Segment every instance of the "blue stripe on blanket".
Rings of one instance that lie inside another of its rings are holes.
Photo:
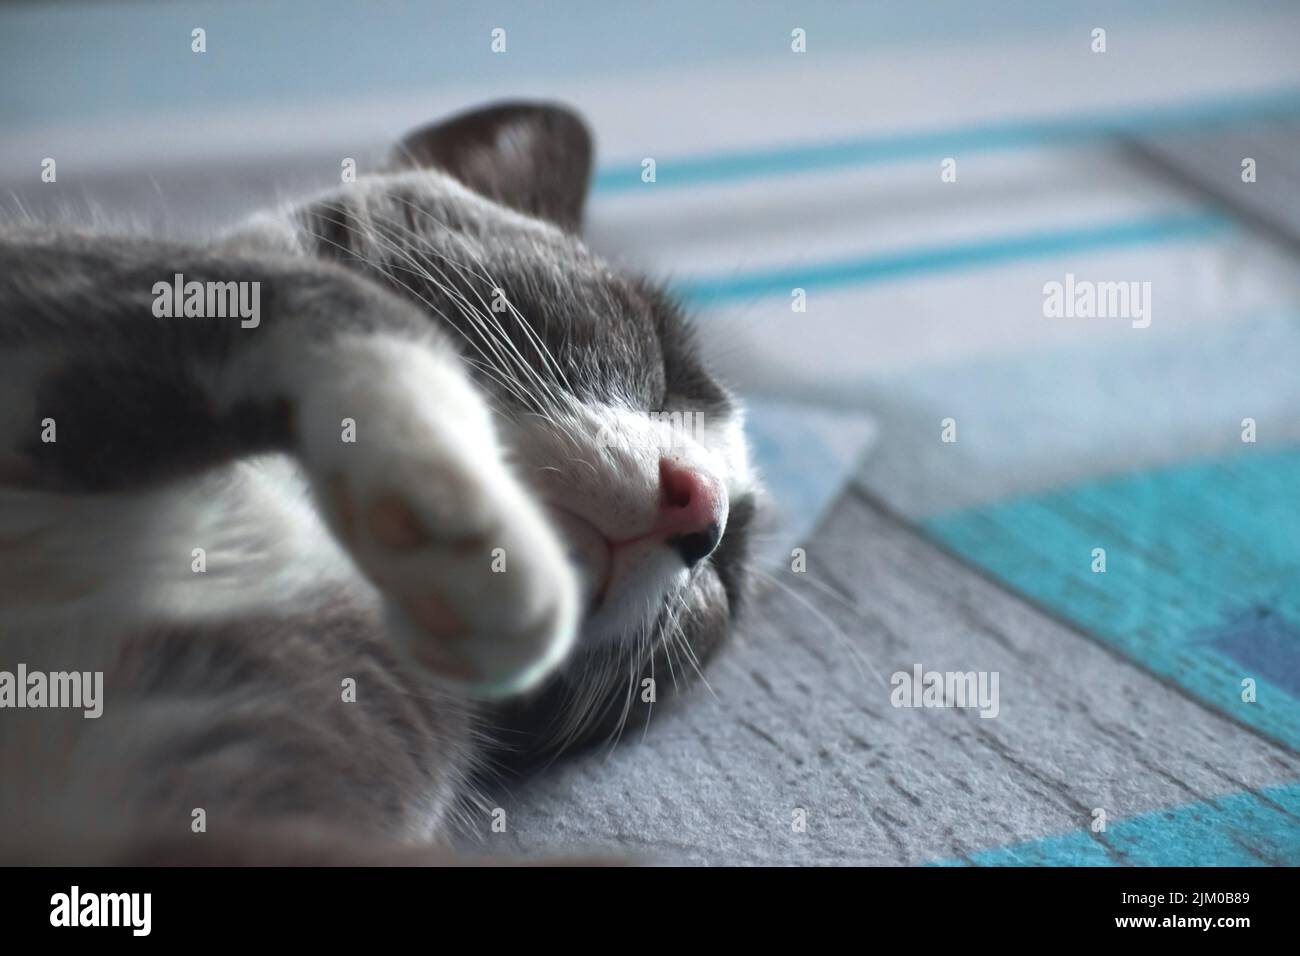
[[[1300,485],[1300,448],[1270,451],[1248,444],[1232,458],[1103,480],[934,517],[924,522],[925,529],[948,547],[1046,609],[1123,652],[1153,672],[1173,680],[1203,702],[1295,749],[1300,749],[1300,511],[1295,494]],[[1105,550],[1105,572],[1093,571],[1095,548]],[[1247,680],[1254,682],[1255,701],[1243,700]]]
[[[1017,844],[976,851],[961,859],[942,860],[938,865],[1021,866],[1097,866],[1120,865],[1145,866],[1227,866],[1300,865],[1300,782],[1251,792],[1241,792],[1109,822],[1105,832],[1095,833],[1084,829]]]
[[[717,305],[730,301],[772,295],[789,296],[791,288],[818,289],[861,284],[1047,256],[1161,242],[1200,239],[1229,231],[1232,221],[1215,213],[1200,212],[1139,218],[1076,229],[1043,231],[885,253],[871,256],[761,270],[724,277],[682,278],[673,283],[674,289],[696,308]]]
[[[1207,126],[1248,123],[1270,118],[1300,115],[1300,90],[1285,89],[1254,96],[1235,96],[1185,104],[1055,118],[986,123],[943,130],[882,135],[843,141],[745,150],[656,161],[656,182],[643,183],[640,163],[612,165],[596,171],[592,190],[599,194],[641,189],[729,182],[765,176],[796,174],[995,150],[1092,142],[1121,135],[1203,131]]]

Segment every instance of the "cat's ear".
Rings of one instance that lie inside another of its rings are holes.
[[[445,171],[474,191],[516,210],[551,222],[572,233],[579,230],[591,169],[592,139],[583,121],[573,112],[557,105],[511,102],[465,113],[448,120],[418,129],[405,137],[395,149],[389,163],[395,168],[432,167]]]

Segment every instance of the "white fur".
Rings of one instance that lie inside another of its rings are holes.
[[[607,405],[575,406],[560,418],[561,427],[529,417],[503,425],[506,441],[538,496],[555,510],[579,515],[609,540],[636,538],[654,526],[660,504],[659,458],[669,454],[685,466],[717,476],[732,501],[752,490],[754,484],[740,414],[714,424],[707,419],[699,436],[672,430],[668,424],[628,406]],[[689,574],[675,553],[660,544],[649,542],[622,558],[624,565],[617,571],[622,585],[609,595],[604,607],[584,623],[583,642],[610,642],[641,631],[654,621],[664,604],[688,584]]]
[[[311,591],[336,587],[378,601],[357,567],[390,598],[396,636],[412,641],[430,639],[401,619],[399,600],[435,592],[454,609],[471,638],[455,645],[485,691],[511,690],[537,681],[565,656],[579,628],[577,585],[560,542],[542,513],[504,464],[489,412],[454,359],[409,342],[356,337],[298,364],[299,426],[304,439],[303,468],[281,456],[237,464],[156,491],[104,496],[66,497],[13,489],[0,490],[0,627],[27,634],[112,633],[147,624],[205,619],[288,606]],[[350,555],[321,522],[318,501],[331,513],[327,484],[336,477],[345,483],[362,518],[379,495],[396,495],[419,516],[429,544],[410,552],[389,552],[368,533],[363,519]],[[483,535],[484,547],[469,551],[443,543]],[[342,441],[345,417],[356,421],[357,443]],[[196,547],[205,550],[206,572],[191,570]],[[504,555],[505,572],[493,571],[496,548]]]
[[[0,627],[11,633],[111,633],[149,623],[216,619],[241,610],[255,611],[281,607],[314,588],[355,585],[351,563],[317,518],[304,480],[294,462],[276,455],[245,461],[149,492],[74,497],[10,488],[0,490]],[[195,548],[204,549],[207,572],[192,571]]]
[[[427,640],[401,611],[403,600],[417,601],[433,592],[452,609],[463,637],[442,651],[462,656],[481,691],[501,692],[531,685],[553,669],[566,655],[578,630],[578,587],[560,542],[539,509],[504,464],[489,411],[468,380],[455,356],[405,341],[370,336],[341,339],[303,361],[304,379],[293,391],[301,396],[297,423],[303,459],[336,530],[341,526],[329,481],[341,480],[356,506],[350,552],[367,575],[389,598],[399,640]],[[394,552],[375,539],[365,519],[372,505],[385,497],[397,497],[414,511],[430,543],[409,552]],[[355,422],[356,442],[342,441],[344,418]]]

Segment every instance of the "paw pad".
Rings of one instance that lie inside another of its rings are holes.
[[[368,519],[371,532],[376,540],[386,548],[397,551],[409,550],[422,546],[429,540],[421,526],[418,517],[409,505],[399,498],[389,495],[381,498],[370,508]]]

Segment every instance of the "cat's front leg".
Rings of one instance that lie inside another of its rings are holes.
[[[532,685],[562,658],[576,637],[579,620],[578,585],[566,554],[537,504],[509,470],[497,440],[489,409],[451,350],[381,334],[342,336],[303,354],[294,429],[300,458],[311,475],[326,518],[364,573],[386,595],[393,637],[409,655],[430,670],[466,682],[483,694],[505,693]]]
[[[395,636],[425,666],[489,692],[504,692],[533,683],[560,659],[574,640],[578,617],[577,583],[558,538],[506,464],[494,437],[491,416],[449,343],[415,307],[338,268],[294,258],[231,255],[175,244],[40,234],[0,238],[0,482],[69,495],[127,493],[264,451],[296,455],[312,479],[328,521],[366,575],[388,599]],[[178,274],[199,286],[246,286],[257,292],[255,321],[222,314],[179,315],[160,308],[156,288]]]

